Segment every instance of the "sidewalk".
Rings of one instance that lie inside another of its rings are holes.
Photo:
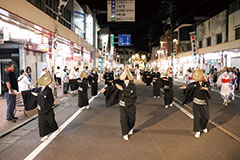
[[[27,116],[27,117],[25,116],[23,111],[23,107],[16,107],[16,117],[18,117],[18,119],[16,123],[11,123],[6,122],[6,112],[7,110],[6,99],[0,99],[0,138],[5,135],[14,130],[29,122],[37,117],[37,108],[33,110],[26,112]],[[55,100],[55,105],[58,106],[61,102],[66,100],[67,99],[73,95],[69,94],[63,94],[62,88],[58,88],[57,90],[57,94],[58,96]]]

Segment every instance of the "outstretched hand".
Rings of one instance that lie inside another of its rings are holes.
[[[31,92],[32,95],[37,96],[38,96],[38,94],[34,92]]]
[[[98,92],[103,93],[107,90],[105,88],[103,89]]]
[[[118,89],[122,91],[123,89],[123,87],[121,85],[117,84],[116,85],[116,86]]]
[[[186,86],[181,86],[183,87],[179,87],[179,89],[186,89]]]

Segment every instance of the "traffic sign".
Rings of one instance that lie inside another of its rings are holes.
[[[131,34],[119,34],[118,37],[118,45],[121,46],[131,46]]]

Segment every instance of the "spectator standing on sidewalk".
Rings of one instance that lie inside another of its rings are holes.
[[[215,85],[217,83],[218,75],[217,69],[215,67],[213,74],[213,85]]]
[[[237,81],[236,84],[237,82],[236,86],[236,90],[240,90],[240,86],[239,88],[240,82],[240,75],[239,68],[236,68]]]
[[[26,73],[28,73],[26,75],[29,81],[32,83],[32,74],[31,76],[32,70],[30,66],[29,65],[26,69]]]
[[[56,77],[57,84],[61,87],[61,83],[62,79],[61,76],[62,78],[62,72],[61,74],[60,66],[57,66],[57,69],[55,73]]]
[[[67,69],[64,69],[63,72],[63,94],[67,94],[69,87],[69,76],[67,72]]]
[[[21,92],[27,90],[31,89],[30,88],[31,83],[26,75],[26,73],[23,69],[21,70],[20,71],[20,77],[19,75],[18,80],[19,92]],[[18,95],[17,96],[17,101],[16,99],[17,103],[17,106],[24,106],[22,98],[22,95],[20,94]]]
[[[9,122],[16,122],[17,117],[14,116],[14,112],[16,105],[16,96],[18,93],[18,84],[16,76],[14,72],[14,66],[13,62],[9,62],[7,65],[7,67],[4,73],[4,88],[6,98],[7,106],[7,112],[6,121]]]
[[[19,92],[26,90],[29,90],[30,88],[31,83],[27,77],[26,74],[26,73],[23,69],[21,70],[20,71],[20,77],[19,75],[18,80]]]

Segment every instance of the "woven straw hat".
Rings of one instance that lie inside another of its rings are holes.
[[[225,67],[220,71],[223,72],[227,72],[228,68],[229,67]]]
[[[80,78],[83,79],[83,78],[87,79],[88,76],[87,75],[86,71],[82,71],[80,75]]]
[[[172,75],[172,70],[171,69],[173,68],[169,67],[166,72],[166,76],[169,77]]]
[[[127,80],[125,79],[129,80],[133,80],[134,78],[132,74],[129,69],[130,68],[125,68],[124,72],[120,75],[120,80]]]
[[[205,76],[202,70],[198,67],[193,71],[192,76],[192,78],[197,81],[200,81],[204,79],[205,77]]]
[[[53,79],[49,71],[47,72],[43,75],[37,80],[37,84],[39,84],[43,86],[46,86],[52,83],[53,81]]]
[[[98,68],[96,66],[94,69],[93,67],[93,71],[98,72]]]

